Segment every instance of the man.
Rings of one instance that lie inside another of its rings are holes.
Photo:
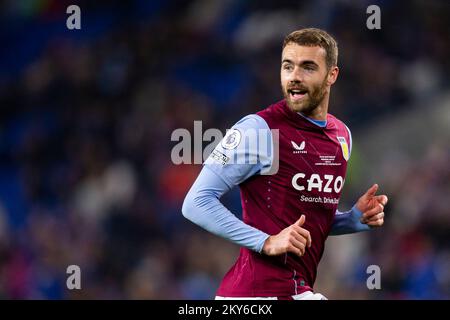
[[[331,87],[336,81],[339,71],[337,64],[338,50],[336,42],[329,34],[319,29],[309,28],[293,32],[286,37],[283,44],[281,67],[281,85],[285,99],[255,114],[245,117],[234,125],[205,162],[204,167],[186,197],[182,210],[184,216],[207,230],[242,246],[238,260],[224,278],[217,292],[216,299],[327,299],[320,294],[312,292],[318,266],[327,236],[357,232],[380,226],[384,223],[384,207],[389,199],[384,195],[375,195],[379,185],[373,185],[348,212],[338,212],[337,207],[344,182],[352,142],[350,130],[340,121],[327,112]],[[240,186],[243,211],[243,222],[220,204],[219,198],[236,185]],[[263,137],[253,134],[257,129],[258,133],[264,132]],[[264,147],[265,138],[271,141]]]

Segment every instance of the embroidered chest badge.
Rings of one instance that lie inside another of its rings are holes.
[[[339,141],[341,148],[343,156],[343,157],[347,162],[349,158],[349,148],[346,140],[345,137],[341,137],[337,136],[337,140]]]

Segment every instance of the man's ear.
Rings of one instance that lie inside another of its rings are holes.
[[[339,72],[339,68],[336,66],[335,66],[331,68],[331,69],[328,73],[328,79],[327,81],[330,86],[334,84],[336,82]]]

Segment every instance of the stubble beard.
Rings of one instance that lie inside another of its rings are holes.
[[[306,115],[310,115],[320,105],[324,99],[326,94],[326,77],[321,85],[306,89],[309,90],[308,91],[305,97],[299,101],[292,101],[290,95],[288,91],[289,86],[281,89],[285,98],[288,106],[292,111],[296,112],[300,112]]]

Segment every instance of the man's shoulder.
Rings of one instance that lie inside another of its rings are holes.
[[[283,100],[276,102],[268,106],[256,113],[258,116],[262,117],[265,121],[269,123],[273,120],[278,119],[281,115],[279,111],[280,110],[280,106],[283,102]]]
[[[330,113],[327,113],[327,121],[332,121],[339,124],[344,125],[345,125],[345,123],[334,115]]]
[[[349,130],[348,126],[341,120],[339,119],[335,116],[329,113],[327,115],[327,122],[330,122],[335,124],[338,129],[342,129]]]
[[[245,116],[238,121],[233,127],[235,129],[247,130],[248,129],[267,129],[268,127],[267,123],[263,117],[262,117],[257,113],[255,114],[250,114]]]
[[[277,107],[283,101],[278,101],[260,110],[253,114],[246,115],[237,122],[236,122],[235,126],[240,127],[248,128],[265,129],[269,128],[271,120],[276,118],[278,116]]]

